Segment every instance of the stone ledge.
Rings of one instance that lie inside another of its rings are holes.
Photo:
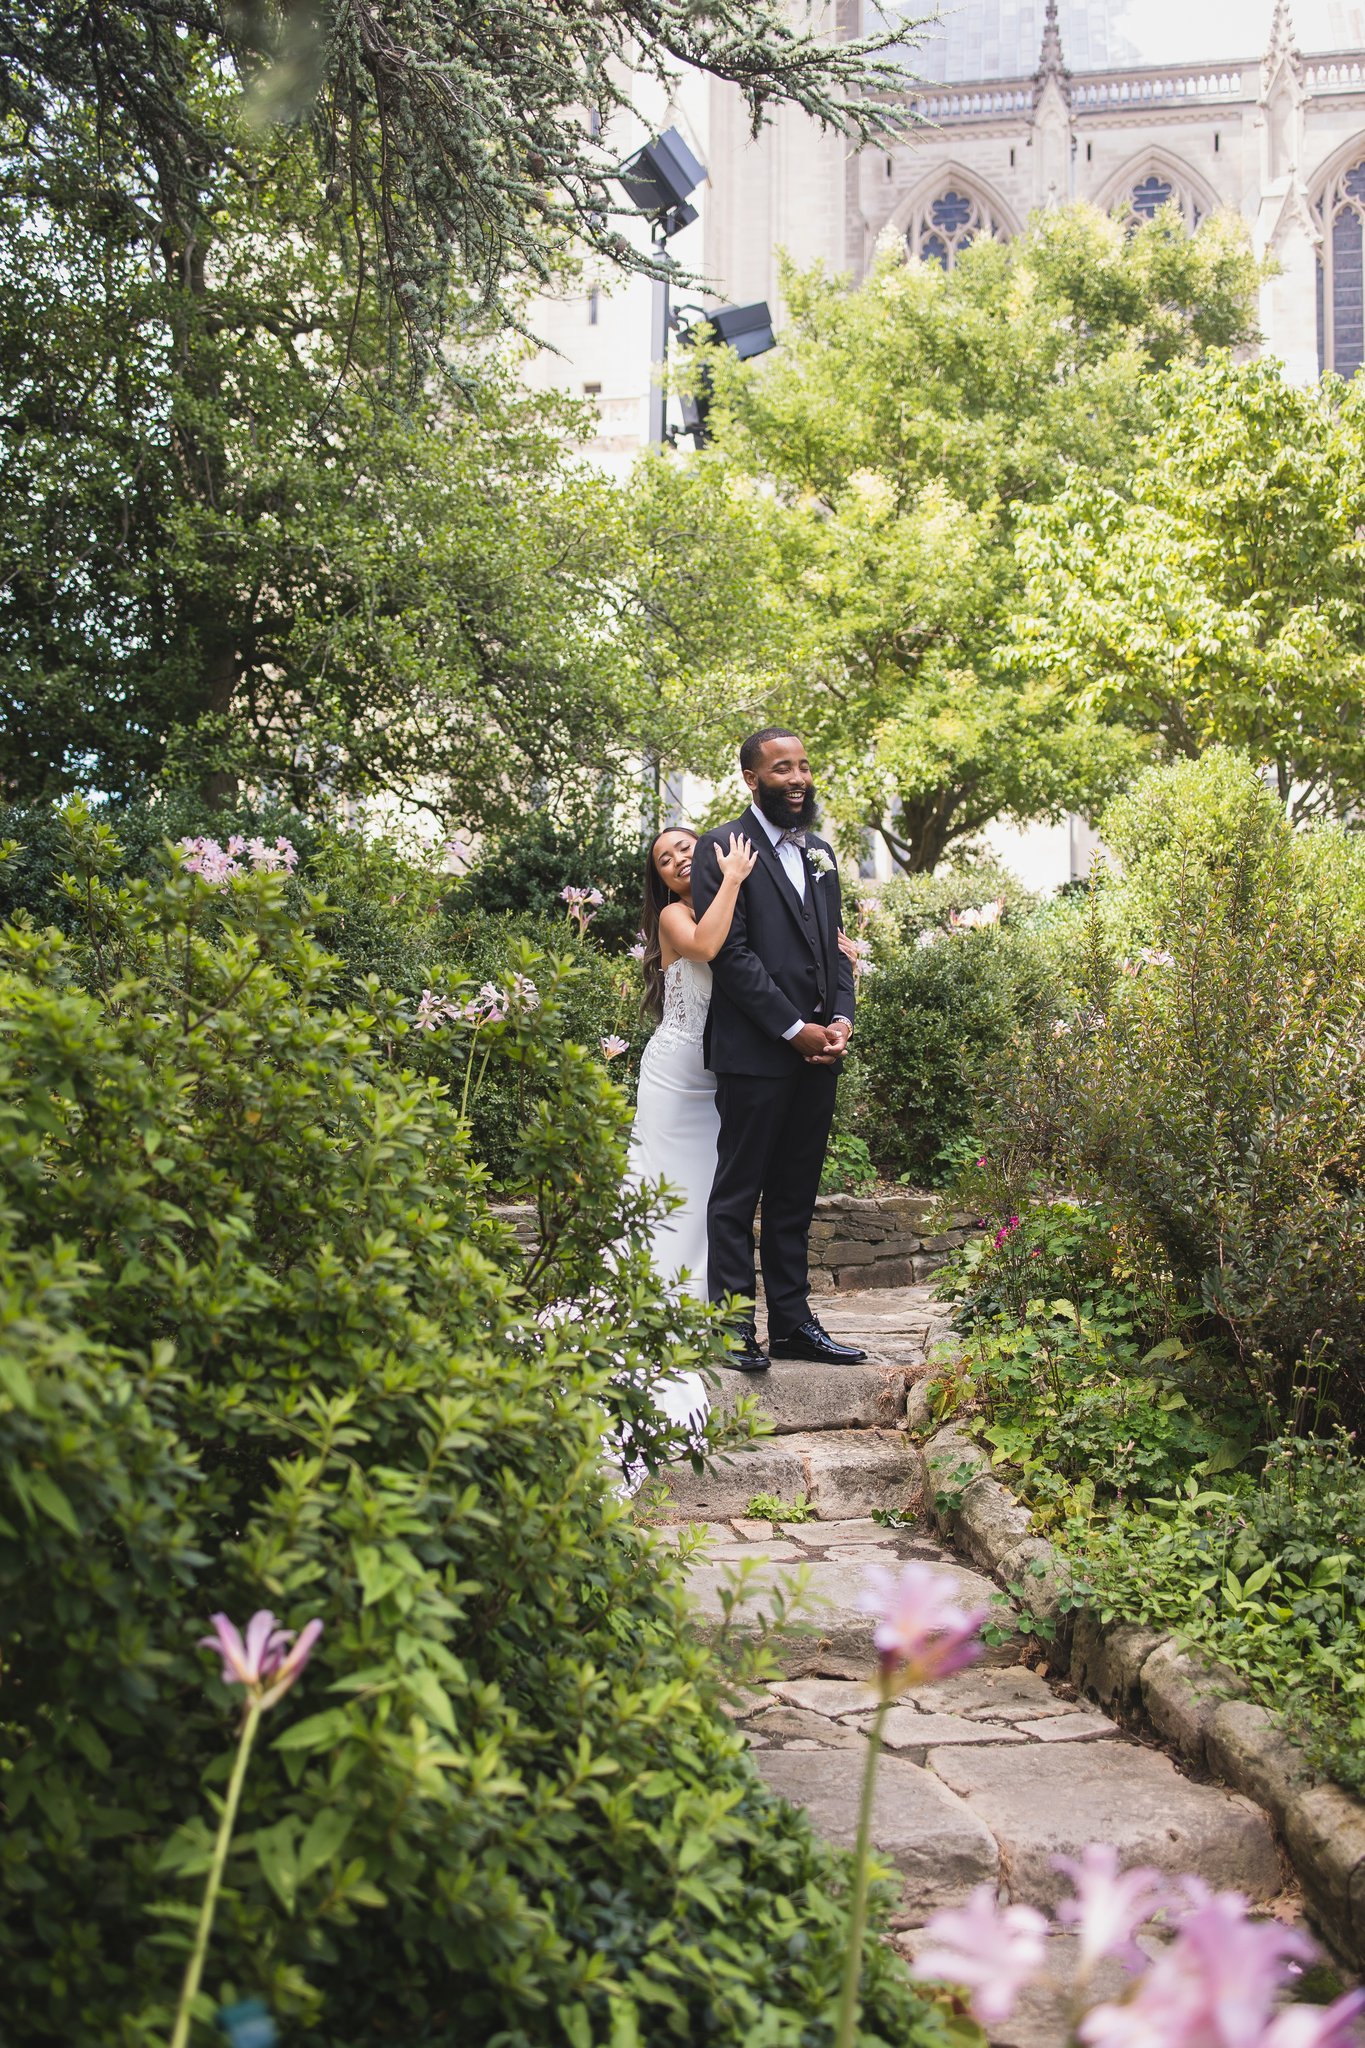
[[[1079,1690],[1125,1719],[1149,1727],[1178,1753],[1260,1807],[1274,1822],[1321,1932],[1332,1949],[1353,1969],[1365,1966],[1365,1802],[1330,1781],[1315,1782],[1274,1713],[1241,1697],[1246,1688],[1234,1673],[1169,1634],[1124,1623],[1105,1625],[1089,1610],[1063,1617],[1058,1603],[1067,1572],[1066,1562],[1045,1538],[1027,1538],[993,1557],[988,1568],[1003,1587],[1038,1559],[1045,1565],[1038,1582],[1042,1597],[1027,1603],[1041,1617],[1051,1612],[1059,1624],[1055,1649],[1067,1653],[1066,1669]],[[919,1446],[926,1512],[944,1534],[982,1563],[1025,1509],[988,1470],[985,1453],[952,1423]],[[933,1504],[945,1476],[964,1465],[974,1466],[958,1507],[941,1514]]]

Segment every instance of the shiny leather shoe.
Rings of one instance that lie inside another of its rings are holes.
[[[807,1360],[832,1364],[850,1364],[864,1361],[868,1353],[853,1346],[835,1341],[813,1316],[784,1337],[769,1337],[769,1350],[773,1358]]]
[[[745,1373],[754,1373],[768,1370],[770,1359],[759,1346],[755,1324],[736,1324],[728,1327],[726,1334],[732,1348],[716,1362],[724,1368]]]

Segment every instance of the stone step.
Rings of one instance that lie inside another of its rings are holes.
[[[730,1412],[742,1398],[753,1398],[778,1434],[875,1428],[897,1430],[904,1425],[908,1372],[904,1366],[877,1361],[854,1365],[826,1365],[813,1362],[775,1360],[764,1373],[750,1374],[722,1371],[714,1403],[721,1412]]]
[[[669,1495],[660,1512],[663,1520],[721,1522],[746,1514],[750,1500],[759,1495],[775,1496],[785,1504],[803,1500],[818,1520],[841,1520],[870,1514],[872,1510],[915,1510],[919,1465],[912,1456],[906,1435],[896,1430],[842,1427],[816,1430],[792,1428],[719,1457],[712,1470],[696,1474],[689,1465],[677,1464],[660,1475]]]
[[[839,1732],[844,1740],[857,1736],[858,1680],[868,1679],[876,1667],[872,1617],[861,1606],[871,1564],[895,1569],[899,1560],[912,1555],[935,1563],[954,1584],[957,1599],[963,1606],[988,1608],[1005,1621],[1012,1611],[991,1580],[964,1566],[917,1528],[889,1528],[864,1521],[800,1524],[776,1539],[764,1538],[756,1524],[739,1524],[729,1542],[721,1527],[689,1570],[689,1590],[703,1632],[714,1632],[724,1619],[723,1593],[737,1582],[737,1565],[752,1566],[742,1575],[746,1598],[732,1625],[740,1634],[755,1632],[771,1591],[794,1587],[799,1567],[804,1588],[797,1614],[802,1627],[775,1648],[781,1667],[792,1679],[815,1685],[817,1696],[841,1700],[828,1717],[833,1722],[852,1712],[854,1720]],[[1020,1654],[1014,1637],[1009,1635],[987,1654],[994,1663],[1012,1663]],[[805,1704],[798,1693],[785,1700],[790,1709]],[[745,1525],[756,1533],[747,1541],[739,1532]]]

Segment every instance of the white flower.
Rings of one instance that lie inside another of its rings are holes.
[[[1150,967],[1164,967],[1176,965],[1174,954],[1164,949],[1145,947],[1140,950],[1140,959],[1143,965]]]
[[[971,930],[989,927],[999,922],[1005,907],[1005,898],[997,898],[980,906],[951,914],[950,923],[955,930]]]
[[[829,854],[822,848],[817,846],[808,851],[808,861],[817,879],[834,872],[835,864]]]
[[[917,950],[927,950],[934,946],[943,937],[943,933],[937,928],[925,928],[920,931],[915,942]]]
[[[604,1057],[608,1060],[628,1051],[629,1047],[627,1040],[617,1035],[613,1034],[604,1036],[600,1040],[600,1044]]]
[[[1052,1025],[1052,1035],[1056,1040],[1070,1034],[1072,1027],[1066,1019],[1057,1018]]]

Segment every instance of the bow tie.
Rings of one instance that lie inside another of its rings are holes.
[[[804,852],[808,836],[804,830],[783,829],[776,843],[779,850],[786,845],[791,845]]]

